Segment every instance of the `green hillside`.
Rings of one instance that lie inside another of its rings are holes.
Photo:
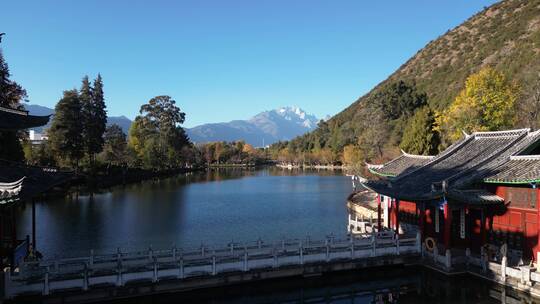
[[[396,92],[405,92],[412,87],[414,96],[425,94],[429,107],[435,111],[442,111],[451,104],[462,89],[468,76],[484,67],[489,66],[503,73],[508,79],[521,87],[519,104],[537,89],[540,70],[540,0],[525,1],[521,0],[507,0],[496,4],[483,10],[455,28],[427,44],[388,78],[316,130],[290,142],[272,147],[276,157],[286,147],[289,153],[305,159],[309,153],[327,149],[333,152],[335,160],[343,158],[343,148],[348,145],[358,146],[364,159],[387,158],[396,154],[404,129],[412,115],[405,112],[397,116],[389,117],[380,113],[380,105],[392,99]],[[513,125],[524,124],[518,119]],[[420,102],[415,106],[423,106]]]

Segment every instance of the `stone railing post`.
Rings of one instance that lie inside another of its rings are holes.
[[[273,268],[277,268],[278,266],[278,255],[277,250],[274,246],[272,249],[273,259]]]
[[[122,263],[118,263],[117,266],[117,275],[116,286],[123,286],[123,278],[122,267]]]
[[[83,291],[87,291],[88,289],[89,282],[88,279],[88,268],[87,263],[84,264],[83,275]]]
[[[151,261],[153,260],[153,250],[151,245],[148,250],[148,260]]]
[[[201,256],[204,257],[205,257],[205,248],[204,244],[201,244]]]
[[[452,256],[451,251],[450,249],[446,249],[445,256],[445,266],[447,270],[450,270],[452,266]]]
[[[257,241],[258,250],[259,249],[261,249],[262,245],[262,241],[260,237],[259,237]]]
[[[216,261],[215,250],[212,256],[212,275],[216,275],[217,273],[216,265]]]
[[[465,253],[466,262],[466,266],[468,269],[470,262],[471,252],[470,248],[466,248]]]
[[[522,266],[520,267],[521,273],[521,283],[526,285],[528,286],[532,286],[531,277],[530,275],[531,271],[531,267],[529,266]]]
[[[436,243],[433,250],[433,256],[435,264],[437,264],[438,260],[438,255],[439,255],[438,251],[438,247]]]
[[[537,262],[536,264],[537,272],[540,272],[540,251],[538,251],[537,254]]]
[[[50,294],[49,277],[49,270],[48,268],[45,274],[44,281],[43,295],[48,295]]]
[[[152,282],[155,283],[158,281],[158,266],[157,259],[158,258],[154,257],[153,264],[153,275]]]
[[[329,262],[330,260],[330,245],[328,239],[325,241],[326,253],[326,262]]]
[[[299,255],[300,265],[303,265],[304,263],[303,249],[303,245],[302,241],[300,241],[299,248]]]
[[[282,251],[285,252],[285,241],[283,238],[281,242]]]
[[[173,245],[172,250],[172,257],[173,261],[176,261],[177,259],[177,249],[176,245]]]
[[[243,265],[243,269],[246,273],[249,270],[248,265],[248,253],[247,248],[244,248],[244,258]]]
[[[233,256],[234,254],[234,241],[231,241],[230,246],[230,255]]]
[[[122,254],[120,249],[118,246],[117,251],[117,263],[121,263],[122,261]]]
[[[181,256],[178,262],[178,278],[180,279],[184,279],[184,260],[182,256]]]
[[[503,256],[501,260],[501,274],[500,279],[502,283],[506,282],[506,273],[507,261],[507,257],[505,256]]]

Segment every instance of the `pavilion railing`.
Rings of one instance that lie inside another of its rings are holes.
[[[11,298],[22,293],[39,293],[47,295],[55,290],[78,288],[85,290],[98,285],[110,285],[123,286],[130,281],[148,280],[153,282],[172,278],[181,280],[192,277],[213,276],[234,272],[247,272],[253,270],[274,269],[285,266],[353,260],[390,255],[419,254],[421,249],[420,235],[406,238],[384,233],[377,234],[373,233],[343,238],[328,237],[322,240],[300,239],[290,239],[267,243],[260,240],[248,243],[231,243],[222,247],[211,247],[205,246],[181,249],[175,247],[158,250],[152,248],[140,251],[124,252],[119,249],[113,253],[97,255],[91,253],[86,257],[67,258],[23,263],[15,274],[5,273],[5,285],[6,297]]]

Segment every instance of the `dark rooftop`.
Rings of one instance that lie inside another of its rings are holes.
[[[48,123],[50,116],[39,116],[29,115],[27,111],[18,110],[2,107],[0,107],[0,129],[7,130],[19,130],[42,126]]]
[[[538,141],[540,137],[540,131],[532,132],[528,129],[491,132],[476,132],[457,142],[425,164],[415,169],[405,171],[394,178],[386,181],[367,181],[363,185],[379,193],[406,200],[416,201],[437,199],[446,194],[453,195],[457,198],[466,194],[469,200],[474,196],[481,202],[491,202],[500,201],[500,199],[490,196],[486,193],[477,192],[466,192],[475,182],[482,181],[487,177],[503,172],[510,172],[501,167],[511,160],[510,156],[516,155]]]
[[[406,153],[402,150],[402,155],[384,164],[379,165],[371,164],[366,164],[369,171],[375,174],[382,176],[390,177],[394,177],[398,175],[418,168],[424,165],[434,158],[434,156],[415,155]]]

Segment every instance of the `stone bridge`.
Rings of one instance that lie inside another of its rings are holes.
[[[149,249],[144,251],[123,252],[119,249],[114,253],[81,257],[33,262],[25,262],[12,274],[6,272],[4,280],[5,298],[14,298],[18,296],[52,296],[75,291],[79,297],[97,290],[110,289],[121,289],[134,284],[151,286],[156,286],[167,283],[167,291],[180,291],[188,285],[192,288],[206,287],[210,278],[213,286],[220,286],[226,283],[248,281],[253,279],[249,274],[257,273],[257,279],[284,277],[306,273],[306,268],[330,271],[375,266],[384,260],[384,264],[403,263],[403,257],[420,256],[422,246],[419,235],[399,238],[391,232],[382,233],[360,234],[339,239],[332,236],[322,240],[298,239],[280,241],[267,243],[260,240],[245,244],[231,243],[220,248],[201,247],[188,249],[173,248],[162,250]],[[152,293],[160,288],[153,288]]]

